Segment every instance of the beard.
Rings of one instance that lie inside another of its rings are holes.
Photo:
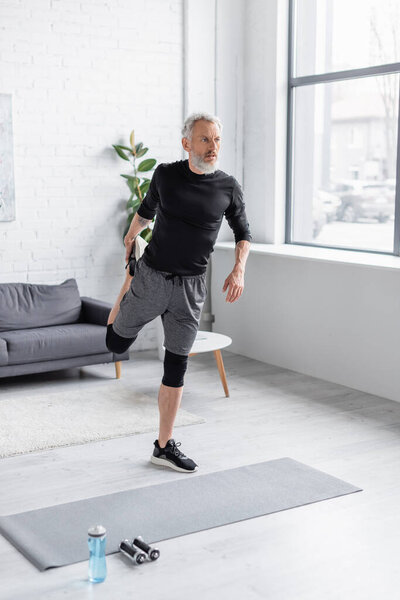
[[[218,170],[218,158],[212,163],[209,162],[203,159],[203,155],[197,154],[192,150],[191,156],[191,160],[194,166],[201,171],[208,174],[213,173]]]

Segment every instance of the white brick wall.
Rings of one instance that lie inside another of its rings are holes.
[[[182,0],[31,0],[0,0],[0,93],[12,93],[16,208],[16,220],[11,222],[0,222],[0,282],[60,283],[70,277],[76,278],[81,294],[114,302],[125,277],[122,237],[126,216],[125,205],[130,192],[120,174],[130,172],[129,165],[118,157],[110,145],[117,143],[128,144],[130,131],[135,128],[136,138],[150,148],[148,155],[160,162],[181,159],[180,131],[182,119]],[[156,346],[155,323],[145,327],[135,344],[135,351]]]

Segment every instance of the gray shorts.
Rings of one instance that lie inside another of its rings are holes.
[[[185,355],[189,354],[195,340],[205,299],[207,295],[206,272],[198,275],[179,275],[153,269],[145,263],[142,256],[136,263],[130,287],[121,300],[120,309],[113,323],[113,330],[122,337],[134,338],[145,325],[161,314],[164,331],[164,346],[169,351],[178,354]]]

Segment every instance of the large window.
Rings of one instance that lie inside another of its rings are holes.
[[[286,243],[292,243],[400,255],[400,194],[395,191],[400,158],[398,149],[400,62],[400,2],[396,0],[290,0],[288,126],[287,205]]]

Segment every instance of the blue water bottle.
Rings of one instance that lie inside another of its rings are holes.
[[[101,525],[97,525],[89,528],[88,533],[88,544],[90,552],[89,565],[89,581],[95,583],[104,582],[107,573],[106,562],[105,548],[106,542],[106,529]]]

